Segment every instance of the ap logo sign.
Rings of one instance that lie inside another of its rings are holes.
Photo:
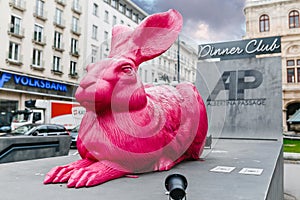
[[[245,91],[247,90],[254,89],[259,87],[263,81],[263,75],[260,71],[256,70],[236,70],[234,71],[226,71],[222,74],[215,87],[209,96],[207,100],[208,101],[212,101],[216,100],[217,97],[220,92],[224,90],[228,91],[228,99],[226,100],[244,100],[245,98]]]
[[[264,58],[249,58],[226,60],[213,62],[209,61],[199,61],[197,68],[196,86],[205,101],[209,119],[209,133],[216,137],[241,138],[276,138],[275,134],[281,129],[282,113],[282,106],[281,57],[266,57]]]

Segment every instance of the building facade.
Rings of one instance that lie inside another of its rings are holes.
[[[246,19],[246,34],[245,39],[274,36],[281,36],[281,47],[282,69],[282,85],[283,99],[282,103],[283,117],[283,127],[284,131],[294,131],[293,126],[286,121],[300,108],[300,23],[299,19],[300,9],[300,0],[247,0],[244,10]]]
[[[0,2],[0,12],[2,16],[0,23],[0,31],[1,37],[0,44],[1,48],[0,59],[0,102],[1,124],[8,123],[11,117],[11,113],[16,110],[25,108],[24,101],[30,99],[49,99],[74,101],[74,92],[77,86],[78,80],[78,66],[82,66],[82,53],[80,45],[82,45],[82,29],[83,17],[82,12],[83,8],[81,4],[84,1],[74,0],[70,1],[62,0],[36,0],[32,1],[18,0],[5,0]]]
[[[0,5],[0,12],[2,16],[0,22],[1,45],[0,58],[0,126],[9,124],[14,111],[25,109],[25,101],[31,99],[75,101],[74,94],[79,83],[86,71],[86,66],[90,63],[94,63],[107,57],[110,49],[111,32],[114,25],[121,24],[134,28],[149,15],[130,0],[36,0],[32,1],[24,0],[1,0]],[[180,66],[180,80],[194,82],[197,57],[195,51],[183,42],[180,42],[180,54],[178,58],[178,41],[160,57],[142,64],[138,70],[143,82],[150,83],[162,81],[169,84],[178,77],[178,62]]]

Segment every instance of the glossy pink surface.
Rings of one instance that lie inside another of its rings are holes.
[[[109,58],[94,64],[90,64],[87,68],[88,73],[82,80],[76,92],[76,100],[87,109],[80,128],[77,143],[77,147],[82,159],[68,165],[55,167],[46,175],[44,183],[68,182],[67,187],[79,187],[96,185],[122,176],[154,171],[168,170],[178,163],[186,159],[197,160],[203,151],[207,130],[207,118],[205,106],[197,90],[191,83],[181,83],[175,88],[171,86],[150,86],[144,87],[138,76],[137,71],[140,64],[165,52],[175,41],[181,29],[182,23],[182,16],[176,10],[169,10],[168,12],[155,14],[148,17],[134,30],[124,26],[118,26],[113,29],[112,46]]]

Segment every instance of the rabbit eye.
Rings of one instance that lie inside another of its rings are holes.
[[[128,66],[124,67],[123,66],[122,71],[127,74],[132,74],[133,70],[133,68]]]

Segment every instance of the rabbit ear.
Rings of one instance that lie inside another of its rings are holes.
[[[131,35],[133,31],[134,30],[129,27],[124,25],[117,25],[113,27],[112,34],[111,46],[111,50],[108,57],[112,57],[114,56],[121,55],[125,52],[128,52],[129,50],[127,45],[129,44],[130,38]]]
[[[136,46],[132,48],[137,48],[135,52],[135,56],[137,56],[132,59],[135,60],[137,65],[143,62],[158,56],[163,53],[175,42],[182,27],[182,17],[180,13],[175,10],[169,10],[169,11],[162,13],[155,14],[150,16],[143,21],[134,32],[132,37],[133,43]]]
[[[115,27],[113,31],[113,36],[111,46],[112,46],[111,51],[109,57],[113,57],[119,55],[123,57],[129,58],[135,62],[136,66],[143,62],[151,59],[163,53],[175,42],[182,27],[182,18],[181,14],[177,11],[172,9],[166,12],[154,14],[147,17],[142,22],[134,31],[128,27],[122,26]]]

